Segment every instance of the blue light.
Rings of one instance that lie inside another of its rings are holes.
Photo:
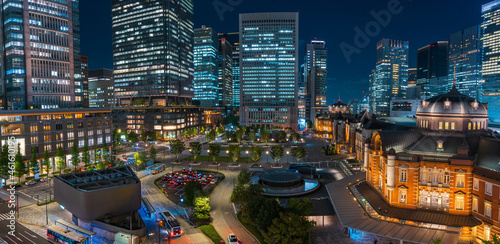
[[[65,207],[62,205],[60,205],[60,208],[63,210],[65,210]]]

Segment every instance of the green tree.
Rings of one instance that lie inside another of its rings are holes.
[[[156,159],[157,153],[155,147],[153,146],[152,145],[149,151],[150,153],[150,157],[154,162]]]
[[[299,136],[301,135],[295,132],[293,133],[291,133],[290,136],[291,139],[297,142],[299,141],[301,137]]]
[[[252,142],[256,140],[256,134],[254,130],[251,130],[249,134],[249,140]]]
[[[237,162],[241,155],[241,149],[239,145],[230,145],[229,148],[229,157],[234,161],[232,162]]]
[[[140,135],[140,140],[142,141],[146,141],[147,139],[147,134],[145,130],[143,129],[142,128]]]
[[[9,155],[8,149],[8,145],[7,141],[3,144],[0,156],[0,175],[4,177],[8,178],[9,174],[9,162],[8,153]]]
[[[260,136],[261,140],[266,142],[267,143],[269,141],[271,134],[264,130],[260,133]]]
[[[202,126],[200,130],[200,134],[204,134],[206,131],[205,126]]]
[[[281,212],[281,208],[279,202],[276,198],[269,198],[262,196],[256,196],[249,201],[247,205],[247,209],[246,211],[249,219],[254,223],[262,230],[267,230],[272,224],[274,219],[279,217],[279,213]]]
[[[120,138],[121,136],[119,132],[119,130],[116,126],[112,133],[113,139],[113,145],[116,146],[120,145],[121,143],[121,138]]]
[[[237,178],[237,185],[243,187],[245,187],[249,185],[251,181],[251,174],[245,169],[243,169],[239,174]]]
[[[200,142],[191,142],[190,145],[190,151],[192,155],[194,160],[196,160],[199,155],[200,155],[202,150],[202,146]]]
[[[300,216],[309,216],[313,207],[312,203],[309,199],[305,198],[291,198],[288,203],[285,210],[291,212]]]
[[[280,212],[279,217],[274,219],[271,226],[269,228],[267,234],[265,237],[266,242],[271,243],[274,241],[276,243],[302,244],[308,242],[307,238],[309,233],[310,229],[315,226],[315,222],[309,221],[306,217],[297,215],[293,213],[289,212]]]
[[[271,156],[275,161],[275,163],[278,163],[281,158],[283,157],[284,149],[282,146],[272,146],[271,149]]]
[[[17,146],[17,151],[15,155],[14,162],[15,162],[14,167],[14,176],[18,177],[18,181],[20,181],[20,178],[27,173],[28,173],[28,170],[24,161],[24,157],[21,153],[20,146],[19,142]]]
[[[215,140],[216,134],[215,130],[209,130],[211,131],[207,133],[206,138],[210,141],[211,141]]]
[[[216,157],[218,157],[220,155],[221,147],[219,144],[215,143],[211,143],[210,145],[209,143],[209,157],[210,155],[213,159],[214,163],[216,162]]]
[[[134,155],[135,163],[136,167],[136,171],[137,171],[139,166],[143,163],[144,159],[143,159],[142,155],[137,152]]]
[[[305,148],[303,147],[296,147],[291,149],[292,156],[296,158],[301,160],[305,158],[307,154],[307,152]]]
[[[243,137],[244,133],[243,129],[240,128],[239,130],[235,131],[235,136],[237,141],[240,142],[241,142],[241,141]]]
[[[35,169],[38,165],[38,164],[36,156],[36,149],[34,145],[32,147],[32,153],[30,161],[28,165],[29,167],[29,172],[34,175],[35,173]]]
[[[495,234],[493,234],[492,238],[493,239],[489,241],[483,240],[481,241],[485,244],[500,244],[500,238]],[[441,243],[441,239],[439,239],[435,241],[433,240],[434,243],[437,244]],[[437,241],[439,242],[436,242]]]
[[[138,135],[133,131],[131,131],[127,136],[128,141],[132,143],[136,143],[138,140]]]
[[[66,165],[63,159],[64,159],[64,151],[62,147],[60,145],[57,149],[56,156],[56,166],[60,173],[62,172],[62,170],[66,169]]]
[[[186,148],[185,145],[185,143],[180,140],[177,139],[177,140],[172,141],[170,145],[171,147],[171,153],[175,155],[176,155],[176,161],[178,161],[178,158]]]
[[[278,131],[275,135],[275,138],[276,142],[281,142],[285,140],[286,138],[286,133],[282,131],[279,132]]]
[[[251,150],[251,158],[254,163],[255,163],[260,160],[262,153],[264,149],[262,147],[258,146],[253,146]]]
[[[80,162],[80,154],[78,146],[76,140],[73,143],[73,145],[71,151],[72,163],[76,172],[78,166]]]
[[[198,196],[202,195],[202,185],[198,182],[192,181],[188,181],[190,182],[187,182],[184,188],[184,197],[183,195],[184,200],[184,204],[188,206],[193,206],[196,196]]]
[[[44,155],[44,160],[42,161],[42,165],[45,169],[46,174],[47,172],[47,176],[48,178],[48,173],[51,167],[50,157],[49,154],[48,150],[45,150]],[[42,168],[41,171],[39,172],[42,172]]]
[[[84,148],[83,146],[82,153],[82,162],[83,162],[85,167],[88,167],[90,164],[91,158],[87,141],[85,138]],[[75,142],[74,144],[76,144]]]
[[[96,164],[95,165],[95,169],[97,170],[101,170],[105,169],[105,165],[106,166],[104,162],[101,161]]]
[[[182,133],[183,138],[187,138],[186,139],[189,137],[189,133],[188,130],[184,130]]]
[[[193,216],[200,221],[202,221],[204,222],[209,220],[210,218],[210,214],[209,197],[204,196],[202,197],[197,197],[195,200],[194,207],[194,211]]]

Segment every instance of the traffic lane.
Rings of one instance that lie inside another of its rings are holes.
[[[14,226],[11,225],[11,221],[12,215],[11,217],[10,211],[15,209],[8,207],[8,201],[0,200],[0,238],[4,240],[7,244],[35,244],[42,243],[40,244],[50,243],[44,238],[36,234],[14,220]]]
[[[210,206],[211,204],[211,215],[214,220],[213,225],[222,238],[226,239],[230,233],[234,233],[242,243],[258,243],[253,236],[250,235],[237,219],[234,207],[230,200],[230,196],[238,174],[239,172],[223,171],[226,177],[215,189],[211,196]]]

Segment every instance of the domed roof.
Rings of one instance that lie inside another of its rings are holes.
[[[342,107],[340,108],[344,107],[347,107],[347,105],[343,103],[339,100],[338,102],[330,106],[335,107]]]
[[[475,99],[466,95],[462,94],[454,87],[446,94],[438,95],[422,102],[417,110],[417,114],[431,114],[435,115],[442,114],[467,115],[483,115],[487,116],[487,107],[483,104],[479,102]]]

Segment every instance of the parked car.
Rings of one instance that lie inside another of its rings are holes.
[[[23,186],[21,185],[23,184],[17,184],[12,186],[14,187],[12,188],[16,189]]]
[[[34,181],[29,181],[25,182],[26,187],[27,186],[34,185],[38,182]]]
[[[237,244],[239,243],[237,238],[235,234],[234,233],[230,233],[232,234],[229,234],[228,239],[228,244]]]

